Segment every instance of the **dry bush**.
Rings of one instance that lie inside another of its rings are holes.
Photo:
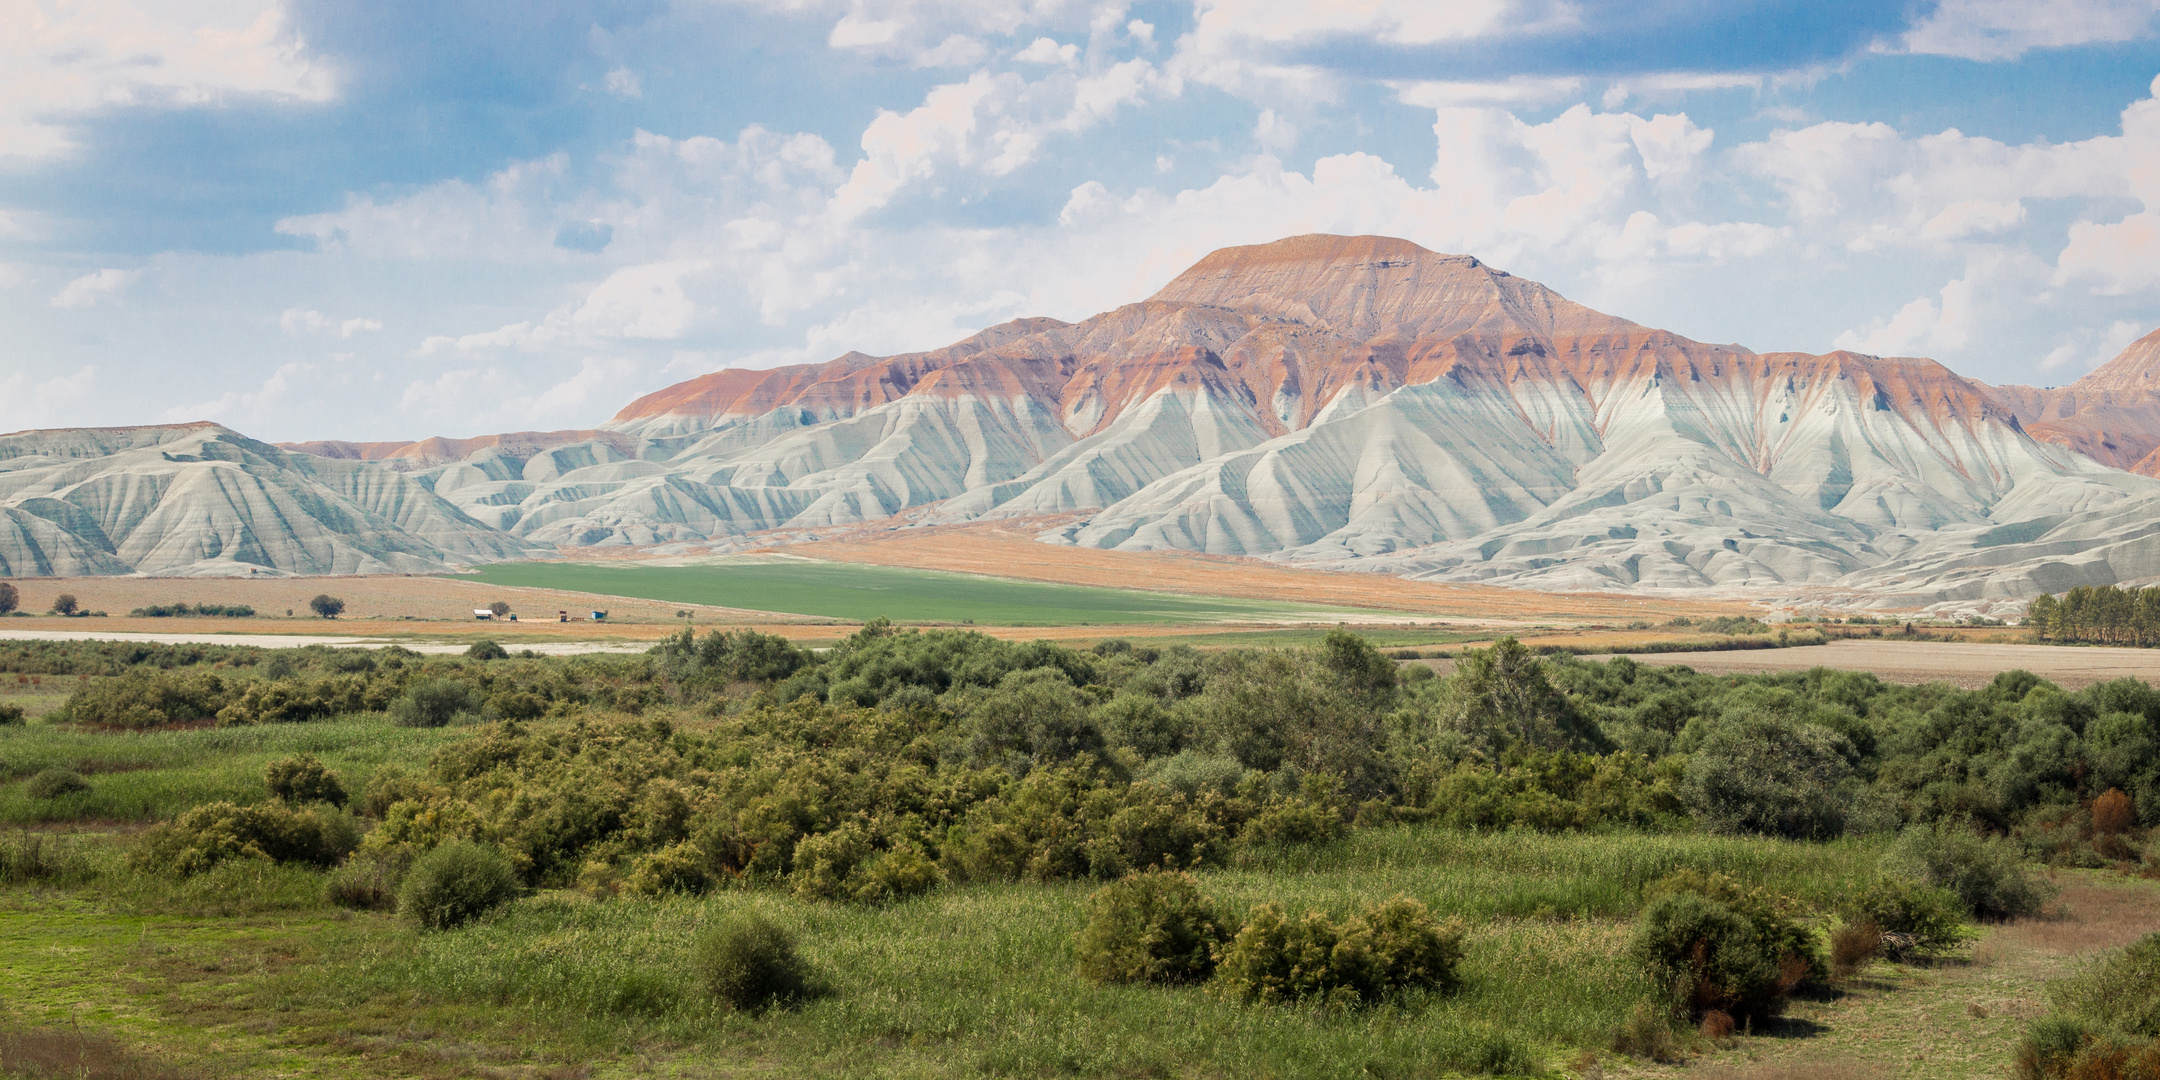
[[[1871,919],[1855,923],[1850,923],[1840,927],[1831,933],[1831,961],[1834,976],[1841,979],[1853,977],[1868,961],[1879,955],[1883,941],[1882,931]]]
[[[2093,831],[2096,835],[2114,836],[2134,829],[2137,819],[2135,808],[2130,797],[2120,790],[2111,788],[2092,803],[2091,815]]]
[[[1714,1009],[1705,1013],[1699,1026],[1698,1033],[1702,1038],[1713,1041],[1719,1041],[1730,1037],[1736,1029],[1735,1021],[1730,1014]]]

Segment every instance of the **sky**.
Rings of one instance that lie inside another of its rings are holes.
[[[1378,233],[1481,258],[1595,308],[1698,339],[1753,348],[1928,356],[1988,383],[2068,384],[2160,322],[2160,0],[1626,0],[468,0],[0,0],[0,430],[215,420],[258,438],[382,440],[597,426],[638,395],[705,372],[934,348],[1016,316],[1078,319],[1146,296],[1211,249],[1311,232]]]

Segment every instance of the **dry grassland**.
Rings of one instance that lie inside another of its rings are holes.
[[[2160,650],[1982,642],[1910,642],[1864,638],[1833,641],[1824,645],[1772,650],[1692,653],[1666,653],[1636,656],[1637,663],[1664,665],[1683,664],[1698,671],[1722,674],[1752,674],[1809,669],[1818,666],[1871,672],[1888,682],[1911,684],[1944,681],[1969,690],[1985,686],[2000,672],[2023,668],[2070,689],[2127,676],[2160,682]]]
[[[900,528],[883,524],[761,550],[843,562],[977,574],[1039,582],[1406,612],[1495,626],[1560,623],[1664,621],[1678,615],[1748,614],[1754,609],[1742,602],[1619,597],[1596,594],[1549,594],[1497,587],[1412,581],[1379,574],[1294,569],[1257,559],[1178,552],[1122,552],[1044,544],[1032,539],[1054,522],[1022,521]],[[576,551],[577,558],[638,558],[638,553],[609,548]]]
[[[818,633],[832,620],[545,589],[494,586],[453,576],[395,576],[231,579],[115,578],[15,579],[24,612],[48,612],[57,594],[72,593],[84,610],[109,612],[106,618],[17,617],[0,620],[0,629],[179,634],[336,634],[366,636],[528,637],[538,639],[658,639],[683,625],[676,612],[688,609],[697,625],[753,625],[793,636],[842,636],[853,628],[834,624],[825,635]],[[259,614],[253,618],[194,617],[130,618],[124,613],[135,608],[180,603],[252,606]],[[307,601],[323,592],[346,601],[345,614],[334,622],[312,616]],[[472,612],[498,600],[511,604],[519,623],[474,620]],[[607,623],[591,623],[589,613],[596,609],[609,612]],[[572,622],[557,622],[557,611],[570,611]]]

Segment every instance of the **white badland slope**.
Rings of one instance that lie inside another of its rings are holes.
[[[932,520],[1085,513],[1049,541],[1121,549],[1177,548],[1432,577],[1554,588],[1856,588],[1940,598],[2028,595],[2036,586],[2160,575],[2160,557],[2135,534],[2160,500],[2160,484],[2033,438],[1991,391],[1927,360],[1766,353],[1699,343],[1594,311],[1474,260],[1379,237],[1310,236],[1213,253],[1151,298],[1077,323],[1019,319],[933,352],[704,376],[639,399],[588,440],[542,447],[498,445],[411,473],[470,515],[532,542],[575,545],[692,542],[870,521],[918,508]]]
[[[36,431],[0,436],[0,576],[61,576],[137,573],[178,576],[243,576],[256,573],[339,574],[428,571],[537,554],[542,550],[474,522],[406,475],[356,461],[337,461],[280,450],[211,424],[133,428]]]

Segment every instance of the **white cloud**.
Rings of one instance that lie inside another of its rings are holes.
[[[2145,333],[2144,325],[2127,320],[2118,320],[2111,324],[2106,331],[2098,336],[2097,345],[2090,333],[2075,333],[2048,353],[2041,363],[2042,371],[2054,372],[2067,366],[2076,365],[2069,374],[2074,377],[2090,371],[2115,358]]]
[[[96,366],[84,366],[68,374],[38,380],[26,371],[17,371],[0,376],[0,433],[30,428],[62,426],[70,423],[75,408],[87,401],[96,385]]]
[[[407,385],[400,398],[399,411],[427,429],[466,435],[514,430],[587,426],[619,409],[627,400],[623,387],[635,384],[645,368],[637,360],[621,357],[588,356],[578,362],[575,372],[535,387],[528,371],[499,366],[454,369]]]
[[[1893,45],[1882,49],[1991,61],[2016,59],[2032,49],[2130,41],[2150,36],[2160,5],[2156,0],[1943,0]]]
[[[105,268],[72,280],[49,300],[50,307],[65,309],[77,309],[91,307],[115,297],[123,290],[141,277],[141,271]]]
[[[923,104],[905,113],[882,111],[865,130],[861,140],[864,156],[832,199],[836,217],[847,221],[888,205],[909,184],[930,180],[955,169],[993,177],[1004,176],[1038,159],[1049,139],[1081,133],[1112,117],[1120,107],[1139,100],[1157,78],[1153,64],[1135,59],[1084,75],[1054,72],[1033,83],[1014,73],[977,72],[965,82],[938,86],[927,93]]]
[[[229,391],[213,399],[196,403],[173,406],[162,413],[161,420],[167,423],[182,423],[200,420],[212,420],[240,430],[254,428],[267,421],[275,421],[294,401],[296,388],[317,391],[323,388],[323,372],[316,364],[303,362],[289,362],[278,367],[256,390],[244,392]]]
[[[517,163],[489,177],[482,186],[451,180],[389,202],[379,203],[369,196],[349,195],[341,210],[283,218],[275,226],[280,234],[313,239],[319,249],[371,258],[483,258],[524,261],[564,257],[553,245],[559,225],[578,219],[577,206],[560,203],[557,194],[569,159],[560,153],[546,159]]]
[[[328,334],[349,340],[355,333],[380,331],[383,325],[379,320],[360,317],[341,320],[326,317],[317,311],[290,307],[282,313],[279,324],[284,333],[290,336]]]
[[[150,103],[205,104],[248,95],[321,102],[333,96],[334,80],[289,28],[282,4],[251,0],[0,0],[0,157],[48,157],[71,149],[66,130],[68,117],[94,110]]]
[[[606,73],[604,87],[607,92],[623,98],[638,99],[643,97],[642,84],[638,74],[626,68],[616,68]]]
[[[1026,63],[1072,67],[1078,64],[1080,51],[1078,46],[1070,43],[1061,45],[1050,37],[1038,37],[1027,47],[1014,54],[1014,59]]]
[[[1477,105],[1542,105],[1569,100],[1580,93],[1584,81],[1578,77],[1539,77],[1518,76],[1499,82],[1422,81],[1392,83],[1399,99],[1405,104],[1423,108],[1435,108]]]

